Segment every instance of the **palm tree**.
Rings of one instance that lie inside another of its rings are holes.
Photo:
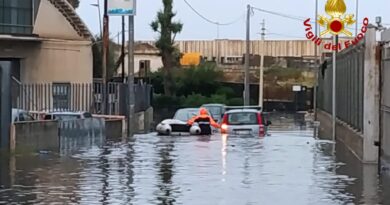
[[[156,47],[160,50],[160,54],[162,58],[163,63],[164,77],[164,91],[165,95],[170,96],[175,95],[175,85],[172,70],[175,65],[177,49],[175,48],[174,43],[176,35],[182,31],[183,24],[179,22],[174,22],[173,19],[177,14],[172,11],[173,7],[173,0],[163,0],[163,9],[158,12],[155,20],[151,24],[151,28],[156,32],[160,34],[158,39],[156,42]]]

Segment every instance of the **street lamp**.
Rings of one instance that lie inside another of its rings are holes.
[[[98,8],[99,21],[100,35],[101,37],[103,32],[102,30],[102,26],[101,13],[100,3],[99,1],[101,0],[97,0],[97,3],[95,4],[90,4],[90,5]]]

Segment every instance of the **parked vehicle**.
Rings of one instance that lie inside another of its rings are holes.
[[[201,133],[200,127],[196,123],[192,126],[188,125],[187,122],[193,117],[197,115],[198,115],[200,109],[198,108],[183,108],[185,109],[181,109],[177,110],[173,118],[174,119],[168,119],[164,120],[157,125],[156,130],[159,135],[186,134],[197,135]]]
[[[34,117],[31,116],[28,112],[28,111],[20,109],[14,109],[16,108],[12,109],[12,114],[11,121],[12,123],[17,122],[33,121],[35,120]]]
[[[227,111],[224,116],[222,120],[221,128],[221,132],[224,134],[241,136],[245,136],[247,135],[265,137],[268,133],[268,127],[272,123],[269,121],[265,122],[265,120],[261,110],[248,108],[244,107],[240,109],[232,109]]]
[[[70,120],[87,119],[92,118],[92,114],[88,112],[49,112],[44,115],[44,120],[57,120],[66,121]]]
[[[205,104],[200,107],[202,107],[206,108],[211,114],[213,118],[216,122],[220,123],[224,114],[226,110],[226,105],[222,104]]]

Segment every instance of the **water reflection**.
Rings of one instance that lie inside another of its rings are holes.
[[[53,203],[66,204],[231,204],[373,204],[390,204],[389,183],[388,177],[378,178],[375,166],[362,165],[354,156],[343,147],[330,142],[317,140],[312,137],[313,130],[298,130],[293,131],[277,130],[271,132],[271,136],[265,138],[218,135],[207,137],[162,137],[154,135],[140,135],[128,141],[107,142],[101,146],[95,146],[81,149],[76,152],[61,156],[52,154],[8,157],[2,156],[0,162],[0,204],[49,204]]]

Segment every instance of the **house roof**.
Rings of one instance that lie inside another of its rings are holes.
[[[159,54],[159,49],[155,47],[155,46],[148,43],[143,43],[137,42],[139,43],[135,43],[134,48],[134,52],[137,54]]]
[[[79,16],[71,5],[67,0],[49,0],[49,2],[55,6],[62,14],[72,26],[79,35],[84,38],[92,40],[93,36],[86,25]]]

